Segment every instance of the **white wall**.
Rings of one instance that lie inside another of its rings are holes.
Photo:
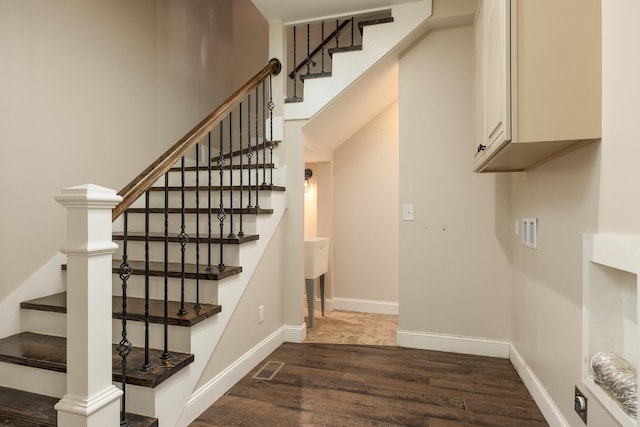
[[[397,303],[398,297],[398,105],[394,102],[336,149],[333,156],[333,243],[332,286],[333,298],[343,300],[347,306],[354,300],[366,300]]]
[[[5,273],[0,290],[0,302],[56,254],[64,238],[64,211],[52,198],[62,188],[89,182],[118,190],[237,88],[239,78],[246,79],[266,64],[268,42],[266,21],[256,12],[246,13],[253,5],[248,1],[201,0],[188,2],[142,0],[133,2],[123,0],[107,1],[60,0],[55,2],[0,0],[0,53],[3,65],[0,70],[0,144],[5,160],[0,172],[3,206],[12,206],[1,211],[0,228],[3,243],[0,249],[0,266]],[[244,52],[241,58],[234,54],[236,46]],[[254,44],[248,42],[246,32],[254,37]],[[244,23],[244,27],[233,27],[234,16],[237,24]],[[235,66],[242,66],[244,70],[235,72]]]
[[[508,256],[509,248],[509,176],[492,174],[483,175],[471,173],[472,109],[472,27],[468,25],[434,31],[426,35],[402,56],[399,63],[400,171],[400,204],[414,204],[416,221],[400,221],[399,253],[400,281],[399,299],[400,307],[399,330],[425,334],[441,334],[505,340],[510,338],[510,269]]]

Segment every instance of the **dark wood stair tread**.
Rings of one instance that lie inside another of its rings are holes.
[[[194,264],[185,264],[185,278],[190,279],[194,279],[199,278],[203,280],[218,280],[238,274],[242,272],[242,266],[225,266],[222,270],[216,266],[213,266],[211,271],[207,271],[204,265],[198,266]],[[150,276],[159,277],[164,277],[164,262],[149,262]],[[133,270],[132,274],[137,275],[145,275],[145,262],[129,260],[129,265]],[[181,263],[168,263],[168,277],[177,278],[181,277]],[[116,275],[119,271],[121,261],[117,260],[113,260],[113,265],[112,272]]]
[[[20,365],[60,372],[66,372],[66,338],[28,332],[24,332],[0,339],[0,361]],[[133,347],[128,357],[127,374],[127,383],[152,388],[157,386],[194,361],[194,356],[190,354],[173,352],[171,358],[165,361],[160,358],[162,351],[155,349],[149,349],[149,358],[152,369],[148,373],[141,372],[140,368],[144,362],[144,348]],[[121,382],[121,358],[116,350],[117,344],[112,344],[112,381]]]
[[[177,313],[180,308],[180,303],[176,301],[168,301],[168,324],[178,326],[191,327],[221,312],[221,306],[213,304],[202,304],[201,308],[195,309],[192,302],[185,303],[185,308],[188,312],[184,315],[178,315]],[[21,309],[27,309],[63,313],[67,313],[67,292],[63,292],[27,301],[21,302]],[[144,321],[144,307],[145,303],[143,298],[127,297],[127,319],[133,321]],[[164,301],[160,300],[149,300],[149,314],[151,323],[164,324]],[[122,308],[122,297],[113,295],[112,300],[113,319],[122,319],[121,306]]]
[[[58,398],[4,387],[0,387],[0,425],[5,425],[15,427],[30,427],[57,426],[57,412],[53,407],[60,399]],[[127,414],[130,427],[158,427],[158,419],[147,417],[135,414]]]
[[[236,236],[234,237],[224,236],[221,240],[219,235],[212,235],[210,240],[208,236],[200,236],[199,240],[201,244],[218,244],[222,242],[224,244],[240,244],[258,240],[260,235],[254,234],[246,234],[241,237]],[[127,236],[128,241],[145,241],[145,232],[129,232]],[[149,232],[149,242],[164,242],[164,232]],[[117,241],[124,240],[124,233],[113,233],[112,238]],[[173,235],[168,237],[168,242],[180,242],[177,236]],[[189,239],[188,243],[195,244],[197,240],[195,235],[189,235]]]
[[[299,78],[304,81],[305,80],[319,78],[331,77],[331,72],[327,71],[324,72],[314,73],[299,74]]]
[[[281,186],[270,185],[266,184],[267,185],[253,185],[249,186],[245,185],[241,186],[237,185],[231,186],[226,185],[222,187],[222,191],[231,191],[229,190],[238,191],[254,191],[258,190],[263,191],[285,191],[285,187]],[[150,187],[148,191],[157,192],[162,192],[166,189],[163,185],[158,187]],[[167,190],[173,192],[182,190],[181,186],[169,186]],[[185,191],[191,192],[196,191],[196,186],[185,186]],[[220,185],[212,185],[211,188],[212,193],[216,191],[220,191]],[[200,191],[207,191],[208,187],[201,183],[200,187]]]
[[[375,19],[365,20],[358,22],[358,28],[361,34],[363,33],[363,28],[366,26],[376,25],[380,24],[389,23],[395,22],[394,21],[393,17],[386,17],[382,18],[379,18]]]
[[[333,48],[328,49],[328,54],[331,56],[336,53],[343,53],[347,52],[360,51],[363,49],[363,45],[352,45],[354,46],[349,46]]]
[[[231,213],[236,214],[242,213],[247,215],[252,214],[273,214],[273,209],[257,208],[232,208],[234,209],[224,208],[227,214]],[[208,215],[208,209],[204,208],[197,209],[193,208],[185,208],[185,214],[194,214],[198,213],[201,215]],[[126,212],[136,214],[145,214],[145,208],[129,208]],[[150,208],[148,213],[159,214],[164,214],[164,208]],[[168,208],[168,214],[181,214],[181,208]]]

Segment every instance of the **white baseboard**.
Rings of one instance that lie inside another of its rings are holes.
[[[570,427],[570,425],[564,418],[552,399],[549,395],[544,387],[540,382],[513,345],[511,343],[510,350],[510,360],[515,369],[534,399],[548,423],[552,427]]]
[[[306,337],[306,327],[291,326],[285,325],[280,328],[270,335],[201,387],[193,393],[186,405],[179,419],[178,425],[183,426],[187,426],[192,422],[227,391],[283,343],[285,342],[286,338],[292,336],[295,338],[300,336],[302,330]]]
[[[398,315],[398,302],[375,300],[366,300],[346,298],[332,298],[332,310],[341,310],[350,311],[379,314]]]
[[[307,334],[307,330],[306,323],[302,323],[300,326],[288,325],[283,326],[284,332],[284,342],[300,343],[304,342]]]
[[[509,358],[510,343],[506,341],[488,339],[482,338],[437,334],[422,332],[399,330],[397,334],[397,345],[404,347],[440,351],[504,358]]]

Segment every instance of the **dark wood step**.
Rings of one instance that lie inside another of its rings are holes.
[[[232,208],[234,209],[225,208],[226,213],[240,214],[241,213],[246,215],[255,214],[257,215],[262,214],[273,214],[273,209],[257,208]],[[194,214],[198,213],[202,215],[208,214],[208,209],[204,208],[197,209],[193,208],[185,208],[185,214]],[[145,214],[145,208],[129,208],[126,212],[134,214]],[[148,213],[159,214],[164,214],[164,208],[150,208]],[[181,208],[168,208],[168,214],[181,214]]]
[[[60,399],[58,398],[4,387],[0,387],[0,425],[16,427],[57,427],[57,412],[53,407]],[[158,419],[147,417],[135,414],[127,414],[130,427],[158,427]]]
[[[236,244],[241,244],[253,241],[257,241],[260,235],[246,234],[240,238],[239,236],[231,237],[226,236],[221,239],[219,235],[212,235],[210,240],[208,236],[200,236],[199,240],[201,244]],[[128,241],[145,241],[145,232],[128,232],[127,237]],[[149,242],[164,242],[164,233],[149,232]],[[115,233],[111,236],[114,240],[119,241],[124,240],[124,233]],[[173,235],[168,237],[168,241],[173,243],[180,242],[177,236]],[[195,235],[190,235],[188,243],[195,244],[197,240]]]
[[[231,186],[226,185],[221,187],[223,191],[241,191],[257,191],[255,190],[264,191],[285,191],[285,187],[281,186],[269,185],[259,185],[257,186],[253,185],[249,186],[245,185],[241,186],[237,185]],[[160,187],[150,187],[148,191],[159,192],[163,192],[166,187],[162,186]],[[181,191],[183,187],[179,186],[169,186],[167,191]],[[185,191],[189,191],[191,192],[196,191],[196,186],[185,186]],[[212,192],[216,191],[220,191],[220,185],[212,185],[211,188]],[[199,189],[202,191],[208,191],[208,186],[201,184]]]
[[[350,46],[333,48],[328,49],[328,54],[331,56],[336,53],[343,53],[347,52],[360,51],[363,49],[363,45],[352,45],[354,46]]]
[[[8,363],[66,373],[66,338],[28,332],[24,332],[0,339],[0,361]],[[154,388],[193,362],[194,356],[190,354],[174,352],[169,360],[161,360],[162,350],[149,349],[149,361],[152,369],[148,372],[141,372],[140,368],[144,363],[144,348],[133,347],[127,359],[127,383],[145,387]],[[112,381],[121,383],[121,358],[116,350],[117,344],[112,344]]]
[[[391,23],[394,21],[392,17],[383,17],[385,18],[380,18],[368,20],[359,21],[358,24],[358,28],[360,32],[361,36],[363,33],[363,29],[367,26],[383,24],[387,23]]]
[[[178,326],[191,327],[221,312],[221,306],[213,304],[202,304],[202,308],[194,309],[191,302],[185,303],[185,308],[188,312],[184,315],[178,315],[177,313],[180,308],[180,303],[176,301],[168,301],[168,324]],[[63,292],[43,297],[22,302],[20,308],[25,309],[63,313],[67,313],[67,292]],[[139,298],[127,297],[127,319],[133,321],[144,321],[145,303],[144,298]],[[164,324],[164,301],[160,300],[149,300],[149,320],[151,323]],[[123,299],[119,296],[112,296],[112,318],[121,320],[122,316],[121,308]]]
[[[300,74],[299,77],[302,81],[310,79],[320,78],[331,77],[331,72],[327,71],[324,72]]]
[[[222,158],[228,158],[247,154],[250,148],[244,148],[236,150],[231,153],[224,154]],[[251,150],[255,151],[256,149],[261,150],[269,150],[269,142],[263,142],[257,145],[251,146]],[[273,146],[276,147],[283,141],[275,140],[273,142]],[[212,161],[218,160],[215,156]]]
[[[295,97],[289,97],[285,98],[285,103],[294,103],[303,102],[305,98],[297,96]]]

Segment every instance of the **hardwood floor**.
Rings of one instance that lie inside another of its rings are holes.
[[[488,426],[494,427],[549,426],[508,360],[503,359],[384,346],[305,343],[301,344],[285,343],[265,360],[285,363],[271,381],[259,380],[251,378],[263,365],[258,366],[198,418],[191,426],[198,427],[230,425],[255,426],[406,426],[451,427]]]

